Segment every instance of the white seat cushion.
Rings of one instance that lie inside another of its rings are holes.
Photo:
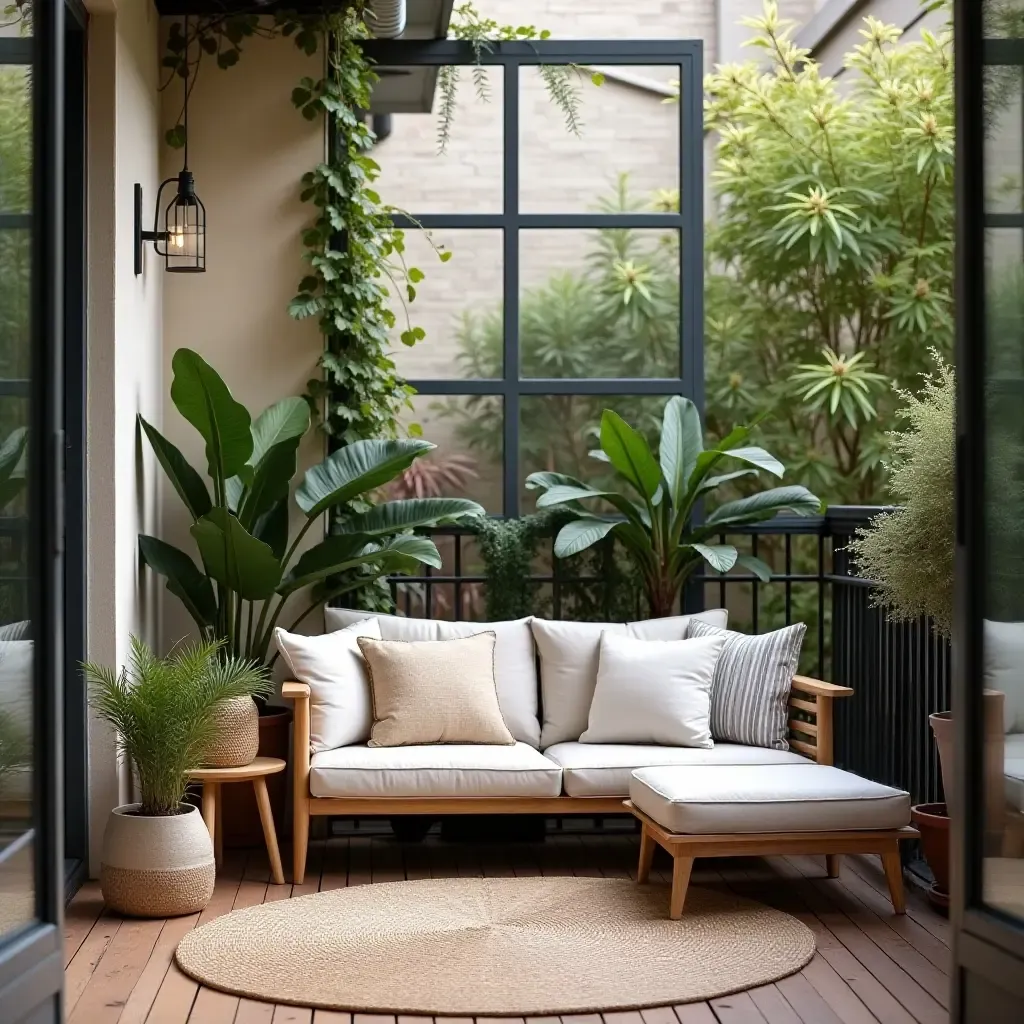
[[[808,763],[764,766],[721,766],[712,771],[701,767],[666,767],[637,769],[630,783],[630,798],[635,806],[669,831],[682,834],[717,834],[827,831],[901,828],[910,822],[910,795],[830,766]]]
[[[527,744],[520,742],[513,746],[452,744],[392,747],[347,746],[314,754],[311,764],[310,793],[313,797],[353,798],[480,797],[558,797],[561,793],[561,768]]]
[[[1005,792],[1008,805],[1015,810],[1024,812],[1024,733],[1006,734],[1005,741],[1004,760]]]
[[[597,679],[601,636],[605,632],[646,640],[685,640],[691,617],[722,628],[726,627],[728,612],[723,609],[715,609],[692,616],[674,616],[628,623],[601,623],[532,619],[531,624],[540,659],[543,722],[540,747],[546,748],[557,743],[578,740],[587,727]],[[385,628],[384,617],[380,617],[381,629]]]
[[[630,790],[630,780],[634,769],[654,766],[765,765],[812,764],[807,759],[796,753],[735,744],[719,743],[708,749],[629,744],[595,744],[565,741],[545,750],[546,756],[563,768],[563,787],[566,795],[576,797],[628,797]]]
[[[325,613],[326,630],[337,630],[364,619],[373,617],[378,619],[382,640],[431,641],[465,638],[487,631],[495,632],[495,679],[499,704],[505,724],[516,740],[538,747],[540,743],[539,690],[535,649],[529,618],[493,623],[411,618],[339,608],[326,608]]]

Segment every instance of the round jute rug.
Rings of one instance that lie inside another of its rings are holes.
[[[738,897],[691,886],[682,921],[668,920],[668,890],[661,885],[641,886],[626,880],[561,877],[485,879],[442,879],[356,886],[234,911],[186,935],[175,954],[180,968],[201,983],[234,994],[267,1001],[341,1010],[450,1016],[522,1016],[623,1010],[703,1000],[770,982],[799,970],[814,954],[812,932],[794,917]]]

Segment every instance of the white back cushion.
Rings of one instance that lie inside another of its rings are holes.
[[[646,640],[685,640],[689,620],[693,618],[725,628],[728,615],[726,609],[715,609],[692,616],[675,616],[629,623],[591,623],[533,619],[530,625],[539,651],[543,716],[541,735],[541,749],[557,743],[578,739],[586,729],[597,679],[601,634],[605,632]]]
[[[377,618],[383,640],[426,641],[464,638],[488,631],[495,632],[495,677],[499,704],[505,724],[516,740],[538,747],[541,733],[538,712],[538,685],[535,650],[530,627],[531,618],[492,623],[426,619],[370,613],[352,609],[328,608],[324,611],[327,630],[336,630],[371,617]]]
[[[381,640],[381,631],[376,618],[368,618],[343,629],[317,636],[290,634],[280,627],[275,628],[275,640],[294,680],[310,686],[310,746],[313,753],[368,741],[373,723],[372,699],[365,663],[357,643],[358,636]]]
[[[713,747],[710,723],[711,689],[716,664],[726,643],[724,633],[698,640],[641,640],[606,630],[601,636],[598,674],[586,731],[580,737],[580,743],[630,743],[703,748]]]
[[[1005,622],[985,619],[983,623],[984,665],[984,684],[986,688],[1005,693],[1004,714],[1004,724],[1006,733],[1024,733],[1024,622]]]

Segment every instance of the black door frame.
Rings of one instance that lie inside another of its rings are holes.
[[[471,43],[448,40],[371,40],[363,43],[364,51],[375,64],[388,67],[401,66],[486,65],[503,70],[502,130],[502,207],[499,213],[422,213],[415,210],[394,220],[406,229],[497,229],[503,233],[503,376],[495,379],[410,379],[418,394],[440,396],[491,395],[502,397],[504,421],[503,454],[504,516],[513,518],[519,515],[519,449],[520,399],[524,396],[560,394],[662,396],[685,395],[703,410],[703,142],[702,43],[698,40],[655,40],[499,42],[477,52]],[[519,353],[520,231],[531,229],[592,229],[613,228],[657,228],[680,233],[679,366],[677,376],[660,378],[526,378],[521,375]],[[680,200],[678,212],[580,213],[525,213],[520,210],[519,181],[520,135],[520,68],[539,65],[611,66],[654,65],[679,67],[680,79],[678,173]]]
[[[955,617],[953,655],[953,712],[957,730],[955,802],[962,811],[954,820],[951,835],[953,882],[953,997],[950,1017],[955,1024],[977,1020],[981,1012],[993,1023],[1024,1019],[1024,924],[983,902],[982,879],[985,849],[983,746],[983,711],[980,688],[984,675],[982,627],[988,563],[985,502],[986,472],[986,350],[987,346],[986,269],[986,232],[997,227],[1024,230],[1024,213],[991,213],[985,209],[985,148],[986,140],[984,80],[985,65],[1024,66],[1024,40],[985,40],[983,28],[984,4],[978,0],[960,0],[953,6],[956,47],[956,240],[957,492]]]

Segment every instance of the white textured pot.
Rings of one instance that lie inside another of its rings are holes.
[[[104,900],[113,909],[123,914],[142,917],[170,917],[194,913],[205,908],[213,893],[215,874],[214,850],[209,834],[197,807],[182,803],[182,814],[162,816],[144,816],[137,814],[140,804],[128,804],[112,809],[104,834],[100,880]]]
[[[204,754],[202,761],[203,767],[218,768],[244,767],[251,764],[257,755],[259,744],[259,717],[256,705],[249,696],[220,701],[212,710],[211,717],[216,731],[213,739]]]

